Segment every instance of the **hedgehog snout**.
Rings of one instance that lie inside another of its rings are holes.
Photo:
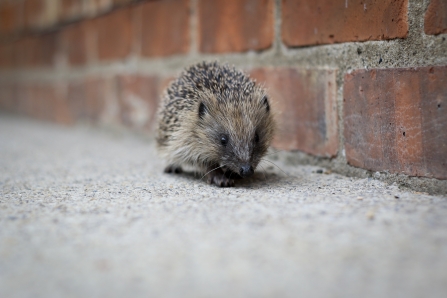
[[[241,166],[239,170],[239,175],[244,178],[251,176],[254,172],[254,167],[249,164],[245,164]]]

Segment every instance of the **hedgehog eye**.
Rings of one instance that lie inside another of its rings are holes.
[[[268,101],[268,97],[265,95],[262,100],[262,101],[266,108],[267,112],[271,111],[270,110],[270,106]]]
[[[229,137],[226,135],[221,135],[220,141],[223,146],[225,146],[229,143],[228,142]]]
[[[206,111],[206,106],[202,103],[200,103],[199,108],[199,118],[201,118],[202,119],[207,110]]]
[[[255,143],[258,143],[259,141],[259,137],[258,133],[256,133],[254,139]]]

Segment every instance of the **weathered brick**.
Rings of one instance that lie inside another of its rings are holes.
[[[107,82],[110,81],[114,82],[114,79],[90,78],[85,78],[85,94],[86,98],[85,107],[85,113],[86,117],[93,123],[100,122],[102,115],[105,111],[106,101],[109,96],[107,88],[112,84],[107,85]]]
[[[69,109],[69,105],[67,97],[67,83],[63,81],[54,81],[51,83],[54,93],[54,97],[52,103],[52,121],[62,124],[71,124],[75,122],[71,114]]]
[[[69,82],[67,88],[65,96],[67,100],[69,120],[74,121],[78,121],[80,120],[95,123],[101,122],[99,123],[110,125],[119,125],[119,106],[116,82],[116,77],[112,76],[113,77],[87,77],[82,79]]]
[[[77,24],[67,27],[61,32],[61,51],[65,54],[70,65],[76,66],[86,64],[88,55],[87,52],[87,36],[89,33],[89,29],[85,21]]]
[[[135,18],[141,18],[141,52],[143,56],[165,56],[177,54],[187,53],[189,49],[189,0],[169,0],[167,1],[150,1],[138,6],[134,8]]]
[[[21,16],[22,2],[0,2],[0,35],[6,36],[19,31],[21,28]]]
[[[29,115],[29,112],[30,108],[28,108],[29,96],[32,92],[28,90],[30,90],[29,84],[23,83],[18,83],[18,87],[16,93],[16,101],[15,108],[17,113],[23,115]]]
[[[95,123],[100,122],[101,118],[106,106],[106,100],[110,97],[107,89],[109,86],[105,83],[108,81],[114,81],[114,79],[93,78],[89,77],[77,81],[73,81],[68,84],[67,96],[70,115],[75,122],[80,120]],[[116,89],[112,91],[116,91]]]
[[[172,81],[177,77],[171,76],[166,76],[168,77],[164,77],[160,78],[159,87],[158,92],[160,96],[162,96],[164,92],[169,86]]]
[[[33,30],[38,29],[47,28],[55,24],[58,20],[58,1],[42,0],[24,0],[24,6],[23,10],[24,24],[25,28]]]
[[[219,0],[213,1],[203,0],[199,0],[198,8],[199,32],[198,36],[199,42],[199,48],[201,52],[210,53],[235,52],[239,52],[251,50],[262,50],[270,47],[273,42],[274,25],[273,18],[273,12],[274,0]]]
[[[52,84],[46,83],[48,84],[34,84],[32,87],[32,94],[30,95],[31,105],[30,105],[32,109],[31,116],[41,120],[54,121],[56,112],[55,110],[56,104],[56,94]]]
[[[85,11],[89,16],[96,16],[111,9],[113,6],[113,1],[111,0],[87,0],[89,1],[84,1],[84,5]]]
[[[107,15],[100,17],[95,21],[97,38],[97,55],[100,60],[107,60],[122,59],[128,56],[130,53],[132,42],[132,30],[131,13],[130,9],[121,9]]]
[[[96,8],[97,12],[106,11],[104,10],[110,9],[113,5],[113,0],[91,0],[90,2],[94,3],[96,6]]]
[[[17,43],[3,43],[5,44],[0,44],[0,69],[8,69],[12,68],[16,66],[16,59]]]
[[[315,0],[311,1],[303,0],[282,0],[282,38],[285,44],[289,46],[299,46],[336,43],[354,41],[377,40],[384,40],[398,38],[406,38],[408,31],[407,8],[408,4],[408,0],[369,0],[371,1],[357,0],[336,1],[330,0]]]
[[[121,119],[122,123],[133,128],[146,129],[151,129],[154,127],[156,114],[159,98],[159,81],[157,77],[153,76],[131,75],[122,75],[118,77],[118,87]]]
[[[17,89],[16,84],[14,83],[3,83],[1,84],[0,85],[0,110],[3,111],[11,112],[15,112],[17,111],[16,107]]]
[[[81,120],[87,120],[86,103],[87,99],[86,98],[86,88],[84,80],[77,81],[72,81],[68,83],[67,95],[68,105],[71,117],[76,121]]]
[[[48,89],[43,86],[33,83],[23,83],[23,82],[18,85],[16,92],[14,107],[15,112],[24,115],[35,118],[48,120],[49,113],[47,109],[52,107],[52,105],[47,103],[49,100],[50,102],[53,97],[51,93]]]
[[[39,41],[37,37],[26,37],[21,39],[15,43],[15,50],[16,50],[15,54],[17,66],[22,67],[35,67],[38,63],[38,52],[41,52],[37,50]]]
[[[277,124],[277,132],[273,143],[274,147],[287,150],[300,150],[318,156],[334,157],[337,153],[338,147],[338,121],[336,103],[336,70],[331,70],[280,68],[255,69],[251,72],[251,76],[267,87],[271,99],[272,109],[275,115]]]
[[[52,67],[54,65],[56,54],[58,50],[58,33],[47,33],[39,36],[38,49],[35,50],[38,51],[38,66]]]
[[[354,166],[376,171],[388,171],[392,173],[402,173],[414,176],[423,176],[447,179],[447,79],[447,66],[439,67],[406,68],[396,69],[359,70],[345,76],[344,95],[344,130],[346,155],[349,163]]]
[[[83,10],[83,2],[85,1],[79,0],[64,0],[59,2],[60,3],[59,12],[59,20],[63,22],[65,22],[73,20],[78,19],[82,16]]]
[[[113,0],[114,7],[115,6],[125,5],[135,1],[136,0]]]
[[[20,114],[39,119],[64,124],[74,123],[69,112],[66,97],[66,89],[65,84],[60,82],[44,83],[32,83],[22,82],[16,84],[14,111]]]
[[[430,0],[429,5],[425,14],[425,20],[424,25],[425,33],[434,35],[435,34],[447,33],[447,1],[443,0]]]
[[[63,123],[72,123],[78,121],[96,123],[100,121],[101,115],[104,111],[104,102],[107,96],[104,89],[104,80],[100,78],[91,78],[87,77],[79,80],[70,81],[60,88],[59,97],[59,107],[60,113],[62,113],[57,121]]]
[[[37,27],[42,25],[43,23],[45,11],[45,0],[25,0],[24,3],[23,13],[24,19],[24,25],[28,28]]]
[[[55,33],[48,33],[43,35],[26,37],[18,41],[15,45],[15,61],[19,67],[49,67],[53,66],[54,60],[58,49],[57,34]]]

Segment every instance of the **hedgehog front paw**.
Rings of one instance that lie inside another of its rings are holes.
[[[208,182],[209,184],[213,184],[219,187],[233,187],[234,185],[234,180],[232,179],[227,178],[222,172],[217,172],[219,173],[210,173],[208,177]]]
[[[165,173],[169,173],[169,174],[173,173],[178,174],[182,173],[182,168],[179,166],[172,165],[168,165],[164,170]]]

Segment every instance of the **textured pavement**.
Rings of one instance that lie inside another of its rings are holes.
[[[266,161],[253,179],[237,184],[236,188],[222,189],[210,186],[192,174],[173,175],[161,174],[165,163],[156,156],[153,141],[135,136],[88,129],[84,127],[69,128],[0,115],[0,297],[447,297],[447,198],[409,191],[371,179],[348,178],[337,174],[321,174],[317,166],[291,166],[275,161],[286,174]]]

